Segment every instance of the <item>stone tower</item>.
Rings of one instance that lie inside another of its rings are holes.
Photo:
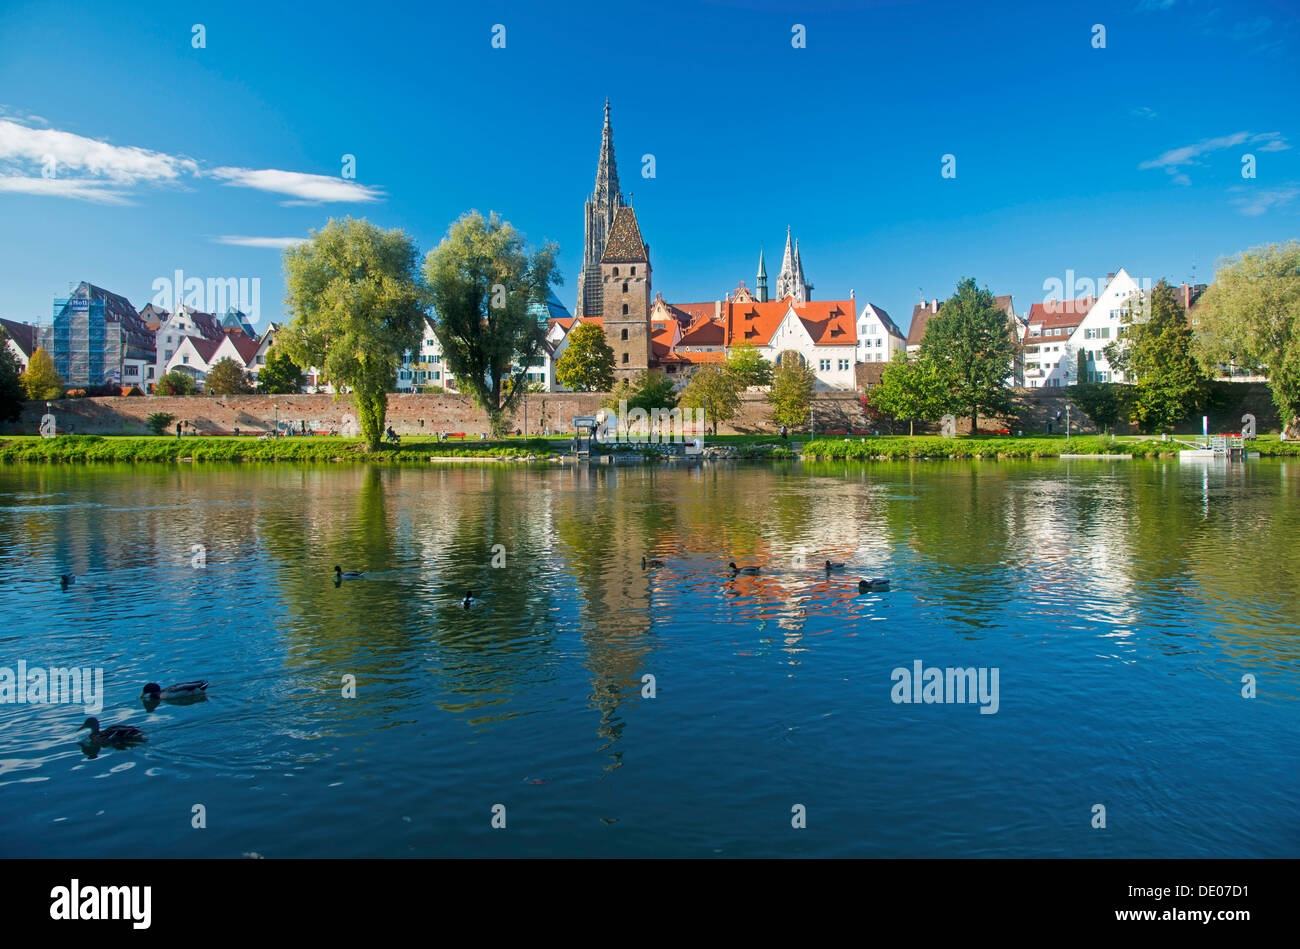
[[[760,249],[760,258],[756,284],[757,302],[768,302],[767,275],[764,257],[762,249]]]
[[[616,381],[632,377],[650,367],[652,360],[650,313],[652,299],[651,270],[648,258],[648,247],[642,239],[634,210],[629,205],[620,207],[611,227],[600,262],[602,285],[603,321],[606,340],[614,353]]]
[[[620,191],[613,144],[610,117],[610,102],[606,99],[602,140],[594,190],[585,204],[584,254],[582,269],[578,279],[578,290],[575,313],[578,318],[603,315],[601,260],[607,238],[618,210],[627,203]]]
[[[776,299],[783,299],[787,296],[793,296],[796,302],[804,303],[811,301],[813,286],[805,280],[799,255],[797,241],[792,244],[789,227],[788,229],[781,271],[777,279],[776,288]]]

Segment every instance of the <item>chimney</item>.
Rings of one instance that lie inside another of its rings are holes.
[[[720,299],[715,302],[715,311],[714,320],[721,320],[721,315],[722,305]]]
[[[1107,273],[1107,285],[1114,280],[1115,274],[1113,273]]]
[[[938,307],[938,302],[937,298],[933,298],[931,302],[931,313],[937,313]]]

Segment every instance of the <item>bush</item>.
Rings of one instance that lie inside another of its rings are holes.
[[[194,379],[185,373],[178,370],[172,370],[161,377],[155,385],[155,395],[172,396],[194,395],[197,389]]]
[[[146,426],[156,435],[162,435],[169,427],[171,423],[175,420],[175,416],[169,413],[163,412],[156,412],[148,416],[145,421]]]

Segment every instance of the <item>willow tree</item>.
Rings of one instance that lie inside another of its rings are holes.
[[[1225,365],[1248,369],[1266,374],[1283,426],[1300,422],[1300,241],[1294,240],[1251,249],[1219,263],[1214,281],[1191,312],[1200,362],[1208,372],[1217,372]]]
[[[351,388],[362,434],[372,450],[380,448],[389,392],[395,385],[397,369],[406,352],[417,349],[423,337],[428,292],[419,272],[418,249],[401,229],[383,230],[365,220],[348,219],[331,220],[305,242],[286,249],[284,256],[287,289],[286,305],[294,317],[275,342],[296,364],[319,366],[325,379],[338,388]]]
[[[531,252],[521,233],[494,213],[487,218],[472,210],[455,222],[439,245],[427,254],[423,267],[435,315],[434,328],[450,373],[456,377],[458,388],[471,394],[486,412],[494,435],[502,435],[527,388],[524,381],[528,366],[541,357],[544,349],[544,328],[530,310],[530,304],[547,302],[552,281],[560,283],[555,267],[556,245],[549,243]]]

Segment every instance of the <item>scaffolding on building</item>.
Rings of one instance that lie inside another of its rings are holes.
[[[51,356],[57,372],[68,386],[90,386],[120,382],[125,351],[123,328],[120,321],[107,319],[104,301],[80,296],[54,300],[52,324],[40,329],[40,344]]]

